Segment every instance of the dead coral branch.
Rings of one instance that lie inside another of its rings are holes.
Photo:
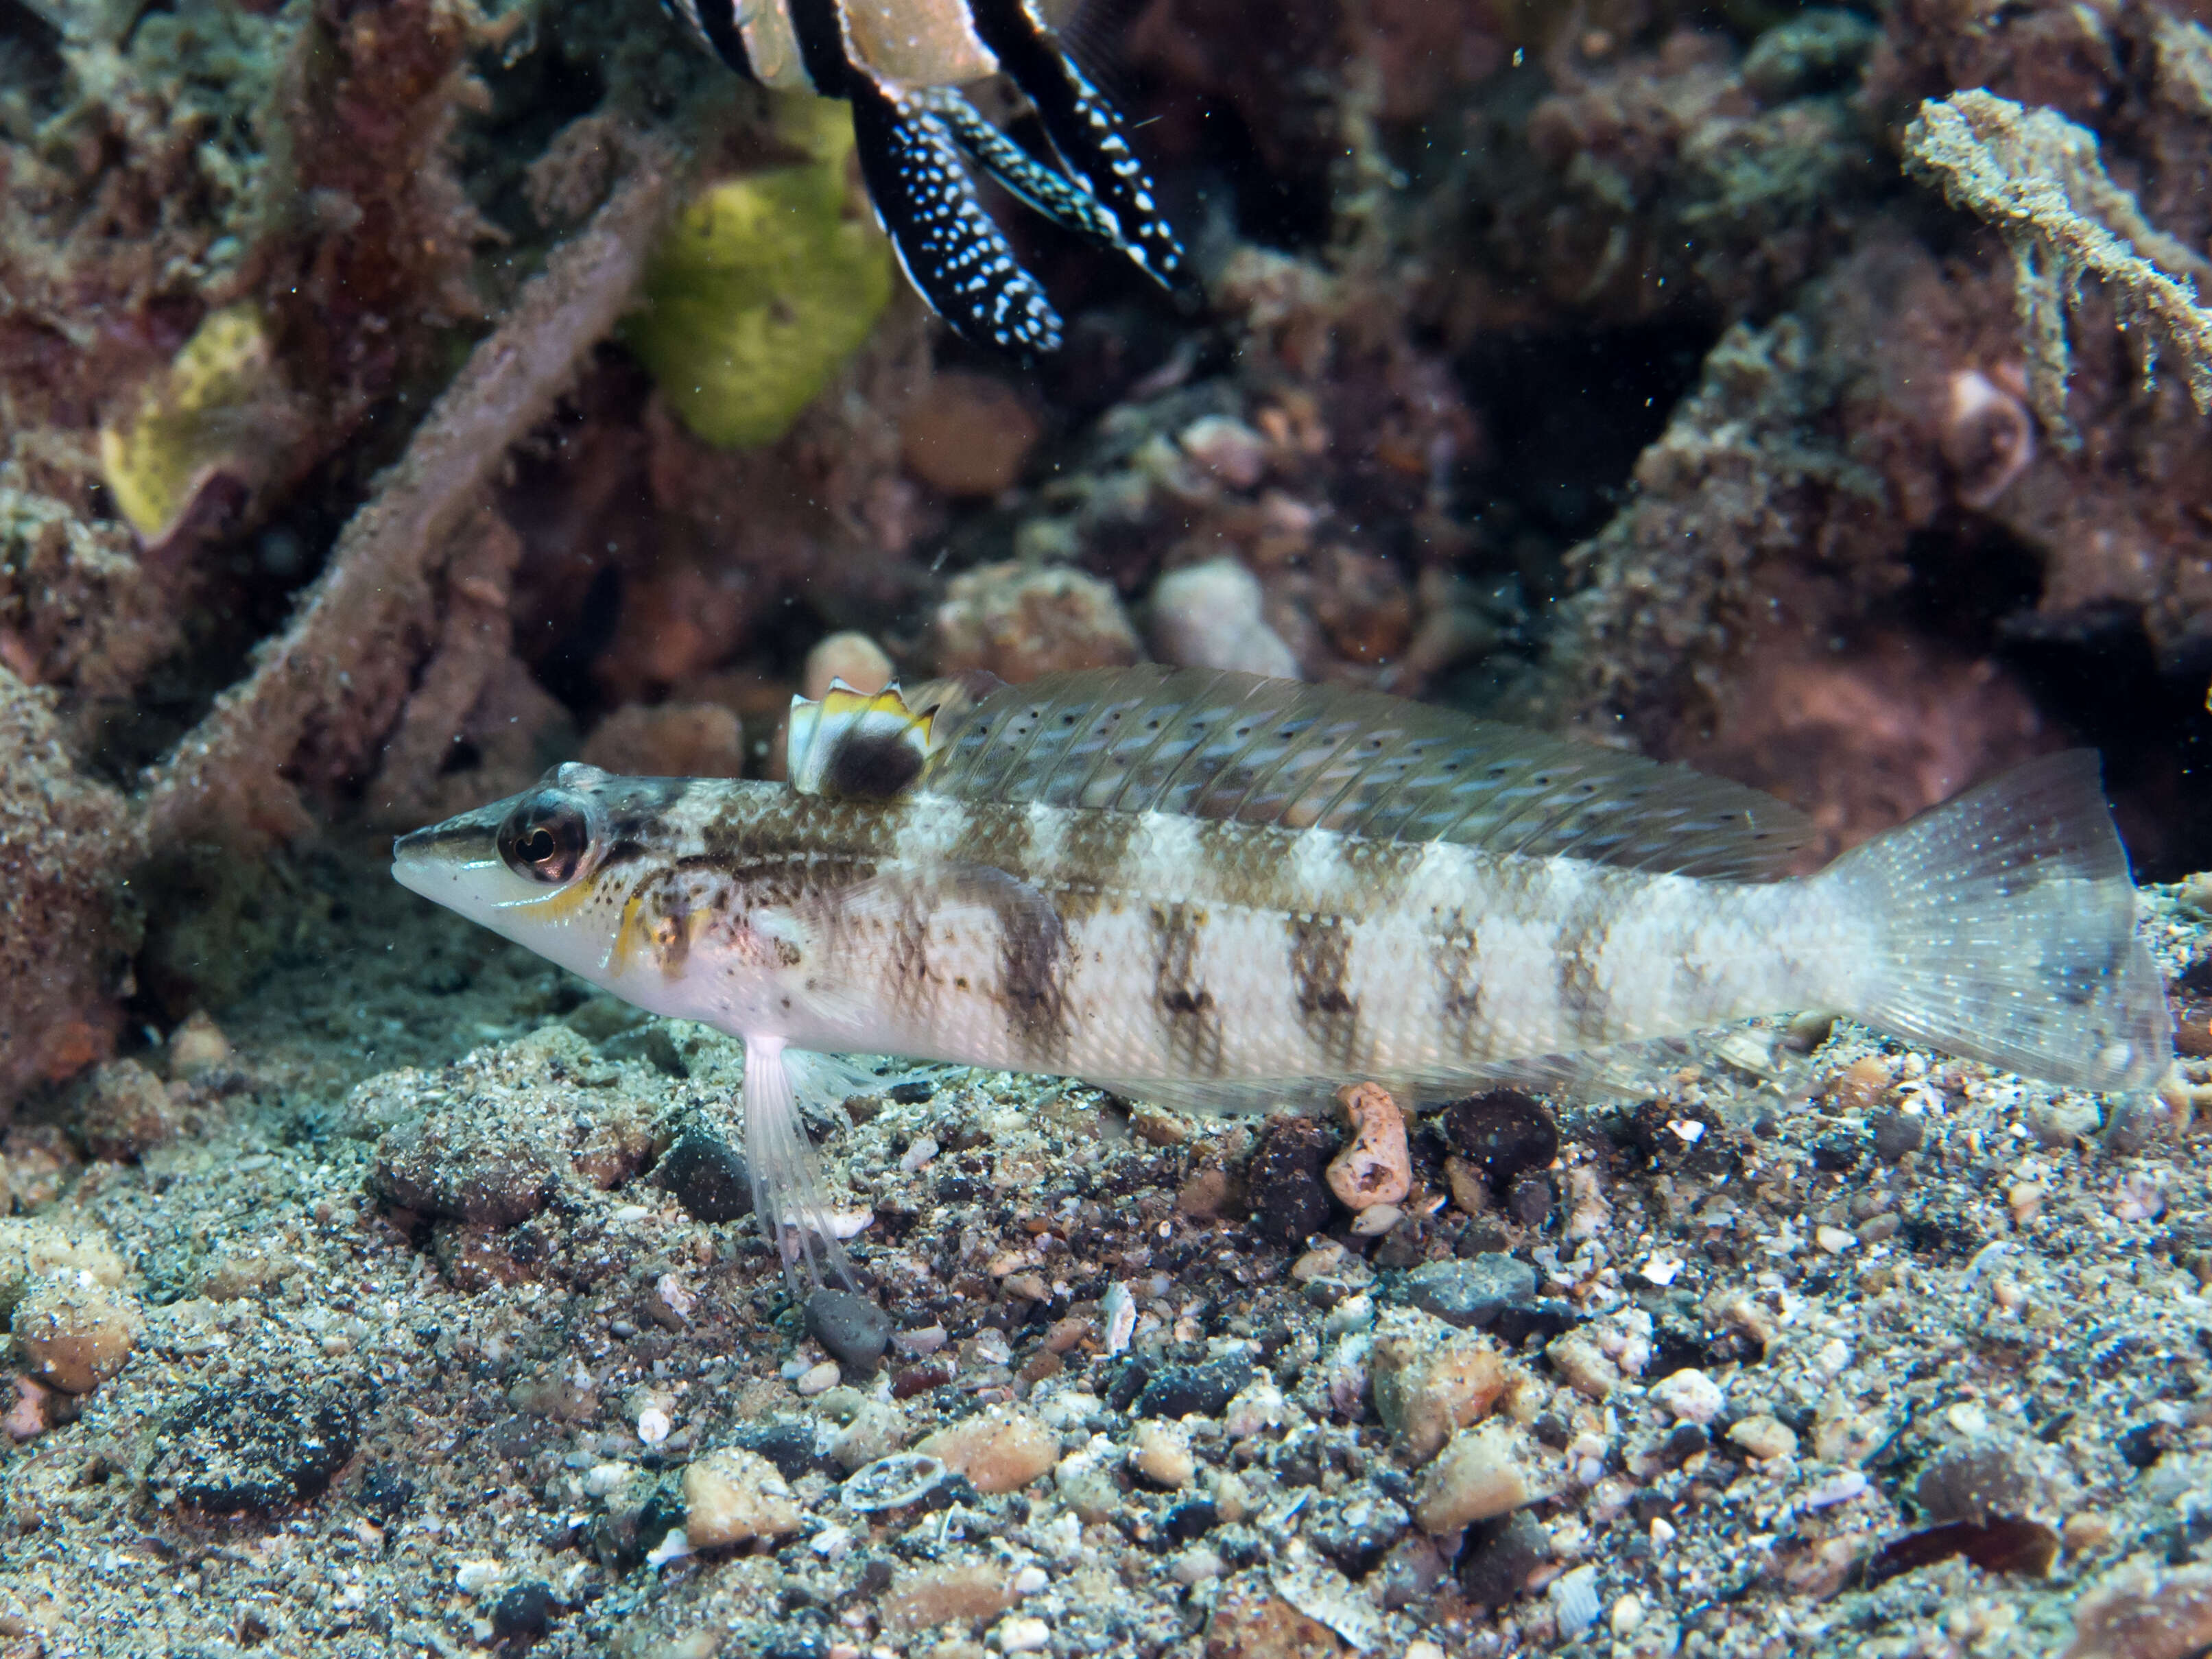
[[[146,814],[156,843],[192,833],[259,840],[299,833],[308,822],[295,791],[280,774],[313,726],[336,720],[356,696],[353,679],[381,653],[399,648],[395,635],[427,598],[426,584],[452,552],[458,532],[483,502],[511,447],[549,413],[582,358],[609,332],[635,291],[646,253],[667,205],[675,162],[661,146],[639,142],[629,175],[584,230],[557,249],[496,331],[484,340],[413,436],[404,454],[341,533],[325,568],[280,637],[261,652],[249,677],[231,689],[149,776]]]
[[[1941,185],[1949,201],[1985,220],[2004,237],[2014,260],[2016,302],[2027,348],[2031,395],[2039,416],[2058,443],[2070,450],[2080,443],[2064,410],[2069,364],[2066,313],[2078,304],[2081,280],[2094,277],[2109,290],[2124,327],[2141,323],[2147,330],[2145,376],[2155,368],[2155,342],[2162,341],[2183,365],[2190,392],[2199,410],[2212,413],[2212,314],[2198,304],[2197,281],[2209,269],[2203,258],[2148,222],[2134,197],[2112,181],[2101,165],[2096,136],[2046,108],[2033,110],[1977,88],[1924,103],[1905,137],[1907,168]]]

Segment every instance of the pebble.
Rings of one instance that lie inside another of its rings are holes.
[[[1871,1121],[1874,1149],[1878,1158],[1885,1164],[1894,1164],[1910,1153],[1917,1152],[1924,1143],[1925,1127],[1922,1119],[1892,1109],[1877,1113]]]
[[[1794,1456],[1799,1445],[1795,1432],[1771,1415],[1759,1414],[1741,1419],[1729,1427],[1725,1437],[1756,1460],[1765,1462]]]
[[[920,1454],[941,1460],[947,1468],[965,1477],[984,1495],[1016,1492],[1051,1471],[1060,1457],[1059,1437],[1029,1413],[1004,1406],[994,1406],[928,1436],[915,1449]]]
[[[741,1154],[706,1126],[695,1121],[681,1132],[654,1168],[652,1181],[676,1198],[687,1214],[696,1220],[717,1224],[738,1219],[753,1210],[749,1170]]]
[[[1502,1516],[1550,1494],[1551,1484],[1543,1472],[1540,1454],[1525,1430],[1509,1419],[1495,1418],[1455,1434],[1447,1448],[1425,1473],[1415,1493],[1414,1516],[1423,1530],[1435,1535],[1449,1534],[1474,1522]]]
[[[1507,1194],[1523,1174],[1546,1170],[1558,1158],[1559,1141],[1556,1121],[1551,1112],[1527,1094],[1504,1088],[1458,1102],[1440,1115],[1439,1126],[1454,1152],[1485,1173],[1493,1194]]]
[[[192,1080],[228,1062],[233,1049],[225,1035],[206,1012],[195,1010],[171,1033],[168,1042],[168,1069],[171,1078]]]
[[[295,1389],[252,1382],[195,1389],[155,1428],[148,1485],[155,1491],[169,1487],[184,1504],[211,1511],[264,1510],[314,1496],[354,1455],[358,1431],[356,1410],[346,1395],[334,1387]]]
[[[1224,1428],[1232,1440],[1243,1440],[1280,1425],[1285,1419],[1284,1396],[1272,1382],[1261,1379],[1243,1389],[1227,1403],[1223,1413]]]
[[[806,1297],[804,1312],[805,1328],[822,1346],[855,1374],[866,1376],[875,1369],[890,1341],[892,1328],[891,1317],[868,1297],[846,1291],[818,1288]]]
[[[140,1317],[137,1302],[127,1291],[109,1287],[88,1270],[64,1270],[33,1278],[15,1305],[10,1327],[36,1380],[72,1395],[85,1395],[118,1374],[128,1361],[138,1336]]]
[[[1486,1415],[1505,1386],[1505,1366],[1489,1339],[1479,1334],[1458,1332],[1425,1316],[1395,1309],[1385,1319],[1373,1340],[1369,1362],[1376,1409],[1407,1455],[1416,1463],[1425,1462],[1441,1450],[1455,1431]]]
[[[1395,1203],[1376,1203],[1359,1210],[1352,1223],[1351,1231],[1357,1237],[1380,1237],[1391,1231],[1403,1218],[1403,1212]]]
[[[1017,684],[1055,671],[1121,666],[1139,659],[1139,643],[1112,584],[1066,566],[1030,566],[1012,562],[976,566],[952,578],[932,621],[939,672],[951,677],[979,667]]]
[[[434,1111],[423,1117],[395,1125],[378,1140],[369,1181],[379,1197],[394,1207],[495,1229],[510,1228],[540,1212],[556,1188],[555,1171],[544,1148],[500,1120],[480,1121],[462,1111]]]
[[[505,1643],[527,1643],[545,1633],[561,1606],[549,1585],[541,1581],[529,1581],[514,1585],[503,1591],[495,1604],[491,1616],[492,1633],[496,1640]]]
[[[644,775],[737,778],[744,773],[745,750],[743,726],[735,711],[719,703],[671,702],[648,707],[634,703],[619,708],[595,726],[579,755],[582,762],[607,769]]]
[[[1177,1582],[1187,1586],[1194,1586],[1221,1576],[1225,1570],[1225,1562],[1215,1550],[1202,1545],[1194,1545],[1181,1552],[1170,1560],[1169,1569],[1171,1577]]]
[[[1533,1308],[1539,1283],[1534,1267],[1504,1253],[1487,1252],[1466,1259],[1425,1263],[1408,1273],[1404,1283],[1409,1303],[1462,1329],[1492,1326],[1506,1308]]]
[[[1524,1510],[1516,1510],[1502,1522],[1471,1534],[1458,1559],[1461,1587],[1469,1600],[1491,1607],[1500,1607],[1525,1592],[1530,1577],[1552,1555],[1551,1538],[1543,1525]]]
[[[682,1480],[685,1508],[684,1533],[691,1548],[711,1548],[787,1535],[799,1529],[801,1513],[782,1474],[766,1458],[741,1448],[726,1447],[704,1455],[687,1466]]]
[[[1649,1397],[1678,1420],[1709,1426],[1719,1414],[1726,1401],[1722,1388],[1700,1369],[1685,1367],[1650,1385]]]
[[[1256,486],[1267,474],[1269,455],[1268,441],[1245,422],[1231,416],[1214,414],[1195,419],[1177,434],[1177,442],[1183,453],[1233,489],[1249,489]]]
[[[818,702],[829,693],[833,680],[842,680],[848,688],[865,695],[873,695],[886,687],[895,676],[894,665],[878,644],[867,634],[845,629],[825,636],[809,650],[802,667],[801,687],[805,697]]]
[[[1249,1362],[1233,1357],[1198,1364],[1169,1366],[1150,1377],[1135,1401],[1136,1416],[1177,1419],[1193,1415],[1217,1418],[1252,1379],[1253,1369]]]
[[[1411,1171],[1404,1115],[1387,1091],[1370,1082],[1340,1088],[1336,1097],[1352,1127],[1353,1139],[1327,1166],[1326,1180],[1343,1206],[1357,1213],[1376,1205],[1395,1205],[1411,1193]]]
[[[939,369],[900,418],[902,458],[908,473],[950,496],[994,496],[1016,483],[1043,429],[1039,416],[1013,386],[996,377],[964,370]]]
[[[1050,1644],[1051,1627],[1042,1620],[1030,1615],[1013,1615],[1001,1620],[990,1632],[990,1643],[1003,1653],[1026,1653],[1042,1651]]]
[[[1591,1336],[1580,1330],[1571,1330],[1553,1340],[1545,1349],[1546,1357],[1564,1381],[1591,1400],[1603,1401],[1623,1380],[1620,1368]]]
[[[804,1398],[820,1395],[838,1385],[842,1379],[842,1370],[835,1360],[824,1360],[803,1370],[793,1382],[794,1390]]]
[[[99,1066],[76,1091],[70,1119],[73,1135],[92,1158],[130,1161],[175,1139],[182,1117],[164,1082],[135,1060],[124,1059]]]
[[[1555,1619],[1560,1637],[1571,1640],[1579,1636],[1597,1621],[1601,1609],[1597,1591],[1597,1568],[1593,1565],[1584,1565],[1564,1574],[1548,1586],[1547,1593],[1553,1604]]]
[[[1279,1118],[1268,1123],[1246,1170],[1245,1182],[1254,1230],[1265,1237],[1283,1243],[1296,1243],[1328,1227],[1334,1212],[1323,1171],[1334,1150],[1328,1130],[1308,1118]]]
[[[1264,617],[1264,593],[1258,580],[1241,561],[1224,556],[1170,572],[1158,578],[1151,594],[1151,635],[1158,659],[1184,667],[1233,670],[1291,680],[1303,678],[1295,653]]]
[[[1188,1435],[1179,1424],[1160,1419],[1141,1421],[1132,1435],[1127,1455],[1130,1467],[1137,1474],[1159,1490],[1180,1491],[1189,1484],[1196,1469]]]

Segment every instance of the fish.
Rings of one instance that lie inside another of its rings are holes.
[[[852,107],[856,153],[872,205],[910,283],[956,332],[976,343],[1025,355],[1059,351],[1065,326],[1039,282],[1024,268],[976,194],[970,161],[1035,210],[1116,251],[1160,286],[1172,291],[1188,284],[1188,262],[1121,114],[1031,0],[663,0],[700,45],[742,76],[769,88],[845,100]],[[961,88],[1001,74],[1027,99],[1050,153],[1031,151],[990,122]]]
[[[1691,769],[1378,694],[1224,672],[1142,667],[1056,674],[1010,687],[983,676],[866,694],[842,684],[792,707],[784,781],[628,777],[568,763],[527,791],[398,839],[392,869],[398,882],[653,1013],[703,1022],[743,1040],[744,1144],[763,1224],[793,1277],[850,1279],[799,1108],[812,1056],[867,1054],[1078,1079],[1123,1096],[1209,1111],[1255,1111],[1372,1079],[1406,1100],[1452,1098],[1494,1079],[1586,1075],[1594,1062],[1755,1018],[1816,1008],[1847,1013],[1880,1031],[2056,1084],[2113,1091],[2156,1081],[2172,1061],[2172,1028],[2160,975],[2136,931],[2136,892],[2088,750],[2038,758],[1802,874],[1814,828],[1778,798]]]

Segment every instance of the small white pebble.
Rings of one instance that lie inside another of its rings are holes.
[[[1811,1490],[1801,1500],[1807,1509],[1820,1510],[1845,1503],[1866,1492],[1869,1486],[1866,1477],[1856,1469],[1835,1476]]]
[[[1109,1287],[1100,1304],[1101,1314],[1104,1321],[1104,1351],[1109,1357],[1122,1352],[1128,1346],[1136,1322],[1137,1310],[1135,1301],[1126,1284],[1117,1280]]]
[[[809,1397],[819,1395],[837,1385],[841,1379],[840,1368],[835,1360],[825,1360],[807,1369],[797,1377],[793,1385],[798,1394]]]
[[[668,1532],[658,1545],[652,1549],[645,1559],[645,1565],[654,1570],[672,1561],[688,1557],[692,1552],[688,1535],[683,1528],[674,1528]]]
[[[634,1204],[620,1206],[613,1212],[611,1218],[617,1224],[631,1224],[647,1218],[653,1212],[647,1206]]]
[[[833,1212],[827,1217],[829,1230],[840,1241],[854,1238],[871,1226],[876,1217],[872,1208]]]
[[[1824,1376],[1832,1379],[1840,1375],[1851,1363],[1852,1351],[1850,1346],[1840,1338],[1830,1338],[1814,1355],[1814,1365]]]
[[[1049,1575],[1041,1567],[1032,1565],[1024,1568],[1014,1578],[1012,1587],[1016,1595],[1024,1597],[1036,1594],[1047,1588],[1049,1583]]]
[[[1723,1390],[1705,1373],[1698,1368],[1685,1368],[1673,1372],[1650,1387],[1648,1397],[1678,1420],[1705,1425],[1713,1422],[1726,1403]]]
[[[648,1446],[657,1446],[667,1438],[673,1426],[668,1413],[659,1406],[647,1407],[639,1413],[635,1430],[640,1441]]]
[[[1638,1270],[1639,1275],[1648,1282],[1661,1286],[1670,1285],[1686,1265],[1681,1259],[1654,1254]]]
[[[595,1498],[604,1498],[626,1484],[636,1472],[634,1466],[624,1462],[612,1462],[593,1466],[586,1474],[583,1484],[587,1495]]]
[[[1614,1635],[1626,1635],[1640,1626],[1644,1616],[1644,1607],[1639,1599],[1632,1593],[1619,1597],[1609,1613],[1609,1626]]]
[[[1700,1121],[1692,1119],[1673,1120],[1668,1125],[1668,1130],[1686,1144],[1694,1145],[1701,1139],[1707,1127]]]
[[[990,1633],[993,1644],[1003,1653],[1026,1653],[1041,1651],[1049,1645],[1051,1628],[1043,1620],[1028,1615],[1013,1615],[1001,1620]]]
[[[899,1167],[903,1173],[917,1173],[936,1158],[940,1149],[939,1144],[933,1136],[922,1135],[911,1143],[900,1159]]]
[[[1377,1237],[1388,1233],[1403,1219],[1403,1212],[1396,1204],[1377,1203],[1358,1212],[1352,1223],[1351,1231],[1358,1237]]]
[[[1218,1553],[1202,1545],[1194,1545],[1179,1553],[1170,1564],[1170,1577],[1186,1586],[1194,1585],[1221,1576],[1226,1565]]]
[[[1840,1255],[1856,1247],[1858,1241],[1853,1234],[1844,1229],[1824,1224],[1814,1229],[1814,1242],[1822,1251],[1832,1255]]]
[[[854,1535],[850,1528],[840,1524],[832,1523],[816,1534],[809,1541],[809,1547],[816,1553],[830,1560],[842,1559],[850,1550]]]
[[[491,1559],[475,1559],[463,1561],[455,1571],[455,1583],[459,1589],[471,1596],[478,1596],[497,1582],[501,1573],[501,1563]]]
[[[894,1332],[891,1340],[892,1346],[902,1355],[910,1358],[925,1356],[940,1350],[949,1339],[949,1333],[942,1324],[933,1324],[927,1328]]]
[[[1672,1525],[1662,1517],[1654,1516],[1650,1524],[1649,1535],[1654,1553],[1664,1552],[1676,1538],[1677,1531]]]
[[[1403,1659],[1449,1659],[1445,1650],[1436,1644],[1422,1639],[1418,1639],[1407,1644]]]
[[[690,1291],[674,1273],[664,1273],[656,1282],[655,1291],[661,1302],[672,1311],[688,1322],[697,1301],[696,1293]]]

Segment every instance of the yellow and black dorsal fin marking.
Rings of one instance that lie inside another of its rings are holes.
[[[790,786],[799,793],[881,800],[897,797],[919,775],[930,753],[934,708],[914,710],[896,683],[872,695],[859,692],[841,679],[835,679],[819,702],[794,696],[790,713],[786,756]]]
[[[1089,186],[1118,227],[1114,243],[1164,287],[1176,288],[1187,279],[1187,263],[1178,239],[1159,206],[1155,186],[1130,142],[1127,124],[1115,106],[1086,75],[1043,20],[1032,0],[963,0],[977,34],[998,58],[1004,71],[1028,98],[1069,172]]]

